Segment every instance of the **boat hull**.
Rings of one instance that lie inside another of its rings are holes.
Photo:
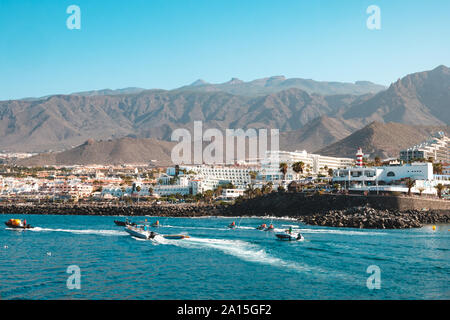
[[[30,229],[34,228],[32,226],[28,224],[25,226],[19,226],[11,224],[12,223],[5,222],[5,225],[10,228],[19,229]]]
[[[178,240],[183,239],[190,238],[189,236],[185,235],[165,235],[163,236],[165,239]]]
[[[298,241],[303,240],[303,238],[300,234],[299,238],[298,236],[290,235],[291,234],[278,233],[280,234],[275,234],[278,240],[285,241]]]
[[[156,234],[154,232],[142,230],[143,229],[135,228],[130,226],[126,226],[124,230],[132,236],[133,236],[137,238],[144,239],[150,239],[154,238]]]
[[[124,226],[124,227],[129,225],[133,226],[137,226],[136,225],[135,223],[131,223],[124,221],[122,221],[114,220],[114,223],[118,226]]]

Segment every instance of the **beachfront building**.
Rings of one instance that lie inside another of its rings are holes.
[[[224,189],[223,188],[222,193],[220,198],[224,200],[233,200],[241,196],[244,196],[245,190],[246,189]]]
[[[228,184],[230,183],[237,187],[241,187],[246,188],[252,181],[251,172],[258,172],[260,168],[256,167],[225,166],[219,165],[199,165],[197,166],[182,166],[181,168],[185,170],[198,180],[202,181],[202,188],[205,190],[212,190],[216,188],[220,185]]]
[[[444,185],[450,185],[450,176],[446,175],[433,175],[433,165],[427,162],[425,163],[420,162],[403,165],[398,165],[375,167],[352,167],[334,170],[332,182],[339,184],[345,189],[352,191],[385,192],[408,192],[407,181],[409,179],[414,181],[414,185],[411,189],[411,193],[436,194],[436,185],[440,183]]]
[[[450,138],[446,136],[444,132],[438,132],[430,137],[429,139],[417,145],[411,147],[404,150],[400,151],[400,160],[407,162],[413,161],[419,159],[423,159],[427,160],[431,158],[436,162],[450,162]]]
[[[355,160],[350,158],[345,158],[324,156],[316,154],[311,154],[304,150],[302,151],[296,151],[292,152],[288,151],[268,151],[266,157],[262,162],[261,167],[261,176],[263,176],[265,181],[274,181],[283,180],[285,176],[280,172],[279,163],[285,163],[288,165],[288,169],[285,180],[289,181],[298,179],[298,175],[293,171],[292,166],[295,162],[304,162],[304,175],[310,175],[327,174],[328,169],[336,169],[343,168],[354,165]]]

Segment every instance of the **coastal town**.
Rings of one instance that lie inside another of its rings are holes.
[[[187,203],[191,202],[224,203],[232,203],[241,199],[274,192],[332,193],[361,194],[384,194],[449,199],[450,174],[449,139],[444,133],[438,132],[422,143],[400,151],[398,158],[382,159],[376,155],[364,154],[363,149],[359,148],[354,158],[340,158],[308,153],[307,151],[267,151],[265,158],[239,160],[233,165],[191,165],[159,166],[154,164],[86,165],[27,167],[11,164],[6,161],[0,166],[0,203],[57,202],[55,203],[104,202],[132,204],[149,203]]]

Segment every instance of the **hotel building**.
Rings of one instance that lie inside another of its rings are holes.
[[[287,163],[288,169],[286,176],[286,180],[294,180],[297,175],[292,169],[292,165],[296,162],[304,162],[304,174],[309,174],[313,175],[320,174],[327,174],[327,169],[337,169],[355,165],[355,160],[350,158],[344,158],[324,156],[315,154],[310,154],[304,150],[302,151],[296,151],[292,152],[288,151],[268,151],[266,157],[261,164],[261,174],[265,179],[267,181],[275,181],[284,179],[283,175],[280,171],[279,166],[280,163]]]
[[[443,132],[439,132],[432,136],[426,141],[420,144],[416,145],[404,150],[400,151],[400,160],[407,162],[419,159],[427,159],[431,158],[435,161],[442,162],[450,162],[450,138],[446,136]]]

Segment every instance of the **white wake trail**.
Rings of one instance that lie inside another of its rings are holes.
[[[59,228],[55,229],[49,228],[33,227],[35,228],[27,229],[28,230],[36,232],[64,232],[76,234],[92,234],[96,235],[113,236],[122,236],[127,235],[129,234],[124,231],[112,230],[105,230],[83,229],[61,229]]]

